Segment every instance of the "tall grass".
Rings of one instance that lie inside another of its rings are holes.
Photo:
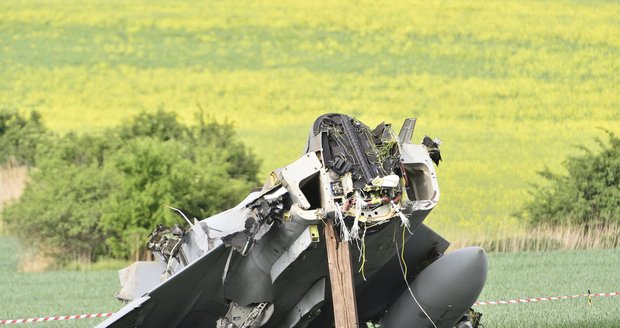
[[[18,198],[22,193],[25,187],[27,181],[28,173],[27,167],[8,164],[7,165],[0,167],[0,212],[1,212],[5,204],[10,201]],[[0,234],[4,234],[4,229],[3,222],[0,216]]]
[[[21,253],[18,257],[21,247],[16,239],[11,237],[0,236],[0,289],[2,293],[0,300],[0,319],[12,319],[88,313],[97,313],[115,311],[124,306],[113,297],[119,286],[117,271],[111,268],[100,271],[91,270],[87,272],[63,270],[47,272],[24,272],[20,270]],[[52,327],[93,327],[104,319],[83,319],[58,322],[44,322],[33,326],[37,328]]]
[[[597,226],[593,226],[585,225],[567,225],[554,227],[550,226],[541,226],[528,229],[523,233],[518,233],[515,235],[505,235],[500,238],[473,240],[460,239],[453,242],[451,246],[454,248],[459,248],[471,245],[477,245],[482,247],[488,252],[509,252],[532,251],[569,250],[587,250],[596,249],[615,248],[620,246],[620,225],[613,224]]]

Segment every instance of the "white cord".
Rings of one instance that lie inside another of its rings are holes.
[[[336,225],[340,227],[341,235],[341,240],[347,242],[350,240],[349,232],[344,221],[343,214],[342,216],[341,205],[337,202],[335,203]]]
[[[181,243],[182,239],[180,239],[173,247],[171,251],[171,253],[167,263],[166,270],[164,277],[164,280],[167,280],[168,276],[169,271],[170,273],[171,264],[174,256],[174,251],[179,244]]]
[[[359,220],[361,216],[363,201],[359,192],[360,191],[356,191],[355,196],[355,219],[350,231],[350,235],[353,240],[355,240],[359,239]]]
[[[396,257],[398,258],[398,262],[401,270],[402,275],[408,290],[413,299],[418,306],[431,323],[432,324],[434,328],[438,328],[437,326],[430,317],[418,301],[411,289],[404,272],[403,266],[401,262],[400,255],[398,252],[398,244],[399,243],[395,242],[396,246],[395,251],[396,249]]]
[[[178,209],[171,206],[165,205],[164,206],[168,207],[168,208],[178,212],[182,217],[186,220],[190,227],[193,227],[193,225],[192,223],[182,211]]]
[[[234,248],[231,247],[231,250],[227,259],[222,276],[222,285],[226,284],[225,283],[231,260],[233,254]]]

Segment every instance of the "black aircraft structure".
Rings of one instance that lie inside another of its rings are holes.
[[[353,117],[341,114],[326,114],[318,118],[311,128],[304,154],[294,162],[271,173],[263,187],[252,192],[235,207],[203,220],[185,218],[188,226],[158,227],[149,237],[148,248],[154,253],[155,261],[139,261],[120,271],[121,289],[116,297],[128,303],[97,327],[129,327],[290,328],[317,328],[334,327],[334,316],[325,238],[326,222],[333,222],[340,242],[349,242],[353,282],[359,327],[372,323],[383,328],[431,327],[436,328],[473,327],[479,317],[471,309],[483,288],[487,273],[486,253],[480,247],[469,247],[445,253],[450,243],[422,222],[439,202],[440,192],[435,167],[441,159],[438,141],[425,136],[421,144],[411,143],[416,119],[406,119],[398,135],[389,124],[383,123],[372,129]]]

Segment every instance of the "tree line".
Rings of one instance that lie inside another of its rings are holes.
[[[147,235],[160,223],[170,225],[185,222],[165,205],[181,209],[188,217],[202,219],[235,205],[258,183],[259,160],[236,136],[232,125],[227,122],[221,123],[197,113],[195,125],[187,125],[180,122],[175,114],[170,112],[142,113],[129,121],[96,133],[79,134],[72,132],[60,135],[45,128],[38,113],[32,112],[28,118],[15,111],[3,111],[0,115],[0,161],[30,166],[28,183],[21,198],[3,209],[2,218],[8,231],[39,251],[64,262],[77,259],[91,261],[101,257],[134,258],[142,254]]]

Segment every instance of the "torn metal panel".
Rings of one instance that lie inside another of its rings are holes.
[[[251,192],[243,201],[233,208],[215,215],[203,220],[208,223],[210,236],[215,242],[225,236],[245,229],[245,218],[250,214],[247,205],[262,196],[262,192]]]
[[[402,144],[410,144],[411,142],[412,136],[415,128],[416,120],[415,118],[407,118],[403,123],[403,124],[399,133],[399,139]]]
[[[293,204],[290,208],[288,215],[288,221],[292,218],[297,218],[297,219],[306,221],[307,224],[315,224],[322,220],[325,214],[323,209],[309,210],[305,210],[301,208],[298,204]]]
[[[155,229],[149,236],[149,240],[146,248],[153,252],[158,252],[167,260],[172,257],[176,256],[180,248],[181,242],[185,232],[179,225],[174,225],[171,229],[160,224]]]
[[[296,161],[282,169],[281,174],[281,182],[283,186],[285,186],[294,202],[304,209],[309,209],[311,204],[306,195],[302,192],[301,188],[308,183],[312,181],[312,179],[316,177],[322,165],[315,153],[307,153]]]
[[[119,278],[121,285],[121,289],[116,295],[117,298],[125,301],[132,301],[142,296],[162,282],[166,267],[161,261],[140,261],[134,263],[128,267],[119,271]]]
[[[303,210],[296,206],[291,206],[291,214],[288,221],[281,222],[279,228],[270,230],[265,236],[258,241],[245,258],[237,256],[237,261],[232,264],[227,285],[232,287],[226,289],[225,294],[226,298],[231,299],[244,306],[253,303],[265,301],[274,302],[275,287],[271,272],[274,265],[292,246],[304,231],[309,231],[309,238],[312,239],[312,229],[307,227],[321,222],[322,217],[318,215],[317,210]],[[295,261],[288,264],[283,271],[289,268]]]
[[[416,202],[418,208],[426,210],[431,209],[438,203],[440,195],[436,172],[431,160],[425,147],[421,145],[405,144],[401,146],[402,149],[401,156],[403,175],[404,180],[403,187],[403,196],[407,199]]]
[[[182,254],[188,264],[201,257],[206,252],[214,247],[213,240],[210,238],[209,233],[210,229],[206,221],[202,221],[200,222],[196,221],[190,230],[186,234],[187,241],[182,244],[181,249]]]
[[[269,191],[253,201],[246,204],[245,208],[241,214],[245,216],[243,227],[244,228],[227,235],[220,238],[227,246],[231,246],[241,254],[246,255],[251,249],[257,240],[262,238],[269,230],[275,220],[282,220],[284,213],[284,202],[287,201],[288,194],[284,188],[277,188],[279,189]],[[238,216],[236,220],[240,221]]]
[[[126,305],[103,322],[96,326],[96,328],[104,328],[113,325],[117,327],[138,327],[142,325],[146,317],[154,306],[147,303],[150,299],[150,296],[143,296],[132,301]]]
[[[272,266],[270,272],[272,282],[274,282],[283,271],[314,243],[317,238],[312,231],[314,226],[308,226],[290,246],[276,261]]]

